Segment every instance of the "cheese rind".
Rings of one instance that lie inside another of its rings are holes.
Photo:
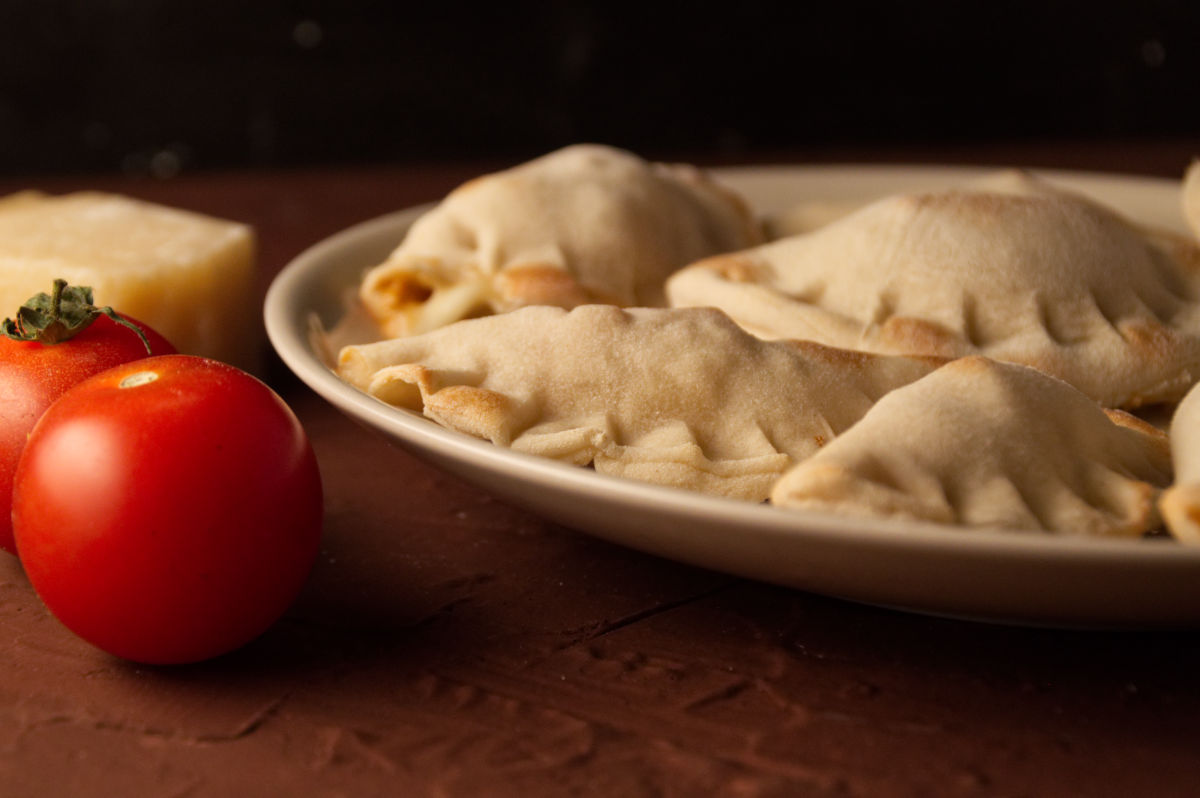
[[[95,192],[81,192],[58,196],[24,192],[0,199],[0,317],[11,316],[34,294],[49,291],[55,278],[93,287],[95,303],[139,319],[161,333],[182,352],[215,358],[252,371],[257,364],[262,334],[256,298],[255,239],[250,226],[117,195]]]

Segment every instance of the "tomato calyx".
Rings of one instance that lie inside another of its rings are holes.
[[[151,345],[142,330],[119,314],[110,306],[98,307],[93,304],[93,289],[89,286],[70,286],[64,279],[54,279],[51,295],[42,292],[29,299],[18,311],[16,319],[6,318],[0,326],[0,333],[14,340],[49,344],[55,344],[69,340],[84,330],[97,318],[102,315],[136,333],[147,350],[151,354]]]

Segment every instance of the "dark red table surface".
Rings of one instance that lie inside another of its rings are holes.
[[[1193,795],[1200,791],[1200,636],[1193,632],[1093,632],[1019,628],[924,617],[851,604],[692,568],[610,545],[522,512],[413,458],[341,416],[269,358],[263,373],[297,411],[316,447],[328,498],[322,552],[308,586],[289,614],[262,638],[235,654],[194,666],[154,669],[113,659],[73,637],[43,609],[13,557],[0,555],[0,796],[432,795],[792,796],[799,795],[894,796]],[[496,162],[186,175],[165,181],[107,176],[1,179],[0,190],[110,190],[251,223],[260,237],[262,290],[291,257],[327,235],[381,213],[433,199]],[[880,150],[820,150],[758,155],[756,163],[870,162],[1023,165],[1179,177],[1200,141],[1042,142]]]

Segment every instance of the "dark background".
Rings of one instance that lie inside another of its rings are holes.
[[[1200,2],[1062,3],[1047,2],[805,3],[728,2],[707,12],[692,4],[509,4],[100,0],[0,2],[0,175],[119,171],[168,177],[185,170],[524,157],[577,141],[602,141],[659,157],[700,154],[717,159],[749,159],[806,147],[1040,139],[1195,137],[1200,150]]]

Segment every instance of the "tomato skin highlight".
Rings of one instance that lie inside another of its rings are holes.
[[[63,394],[37,423],[18,465],[12,508],[17,548],[29,580],[50,611],[73,632],[111,654],[146,664],[173,664],[200,661],[236,649],[261,634],[282,615],[302,588],[318,552],[323,515],[322,487],[316,460],[302,426],[282,399],[257,379],[231,366],[194,356],[172,355],[131,362],[94,375]]]
[[[176,350],[166,339],[143,323],[129,318],[146,335],[151,347],[151,353],[133,332],[102,315],[75,337],[55,345],[13,340],[0,335],[0,549],[16,554],[11,521],[11,498],[18,459],[36,422],[53,402],[75,384],[96,373],[129,361],[155,355],[175,354]]]

